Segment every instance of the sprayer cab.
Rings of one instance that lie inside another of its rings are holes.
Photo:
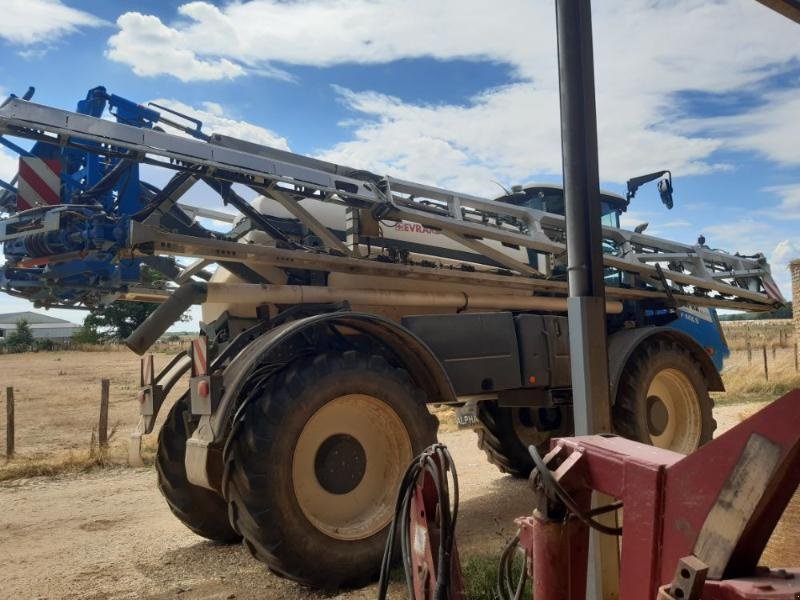
[[[562,186],[555,184],[531,184],[524,186],[514,186],[510,194],[497,198],[498,201],[558,215],[565,217],[564,191]],[[612,192],[601,190],[600,196],[602,225],[617,228],[621,225],[619,221],[621,213],[627,210],[628,202],[625,198]]]

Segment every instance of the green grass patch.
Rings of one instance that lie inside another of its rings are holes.
[[[463,564],[463,572],[466,595],[469,600],[494,600],[498,598],[497,589],[497,578],[500,554],[481,553],[467,557]],[[517,552],[512,567],[512,580],[516,583],[520,575],[522,566],[522,554]],[[530,598],[532,594],[530,581],[527,581],[522,596],[524,598]]]
[[[498,600],[497,581],[500,553],[481,553],[462,557],[462,572],[467,600]],[[395,593],[400,597],[407,597],[405,575],[402,565],[397,565],[390,572],[390,592],[389,597],[395,597]],[[522,564],[522,554],[518,551],[512,566],[512,577],[515,586],[521,572]],[[522,596],[524,598],[532,598],[531,582],[527,581]]]

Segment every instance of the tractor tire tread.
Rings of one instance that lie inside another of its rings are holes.
[[[618,383],[617,395],[612,410],[612,423],[615,433],[626,438],[650,444],[649,435],[645,436],[641,426],[638,422],[639,410],[637,399],[640,395],[642,383],[646,379],[650,363],[655,360],[662,360],[666,356],[673,356],[676,364],[682,361],[686,362],[703,384],[702,388],[696,386],[700,407],[701,427],[700,445],[711,440],[717,424],[713,416],[714,401],[708,393],[701,365],[688,349],[673,341],[662,339],[657,339],[645,343],[628,361]]]
[[[511,432],[506,432],[498,423],[496,412],[502,409],[489,402],[481,402],[478,409],[478,423],[476,428],[478,448],[485,453],[489,462],[497,467],[502,473],[510,475],[516,478],[524,478],[528,476],[533,466],[532,458],[525,461],[520,454],[510,447],[510,442],[503,442]]]
[[[228,516],[235,529],[243,535],[247,549],[257,559],[267,564],[271,571],[305,585],[326,589],[365,585],[376,577],[380,559],[369,565],[361,564],[332,539],[320,560],[311,561],[305,553],[312,544],[301,531],[286,531],[291,526],[279,519],[279,501],[275,493],[271,497],[268,491],[273,483],[267,473],[274,467],[265,457],[269,456],[278,440],[275,436],[285,430],[287,418],[291,419],[294,413],[287,406],[302,412],[302,402],[307,402],[313,388],[327,378],[347,372],[379,374],[383,381],[391,381],[402,387],[413,400],[418,412],[425,411],[427,418],[418,424],[427,445],[436,439],[437,419],[425,409],[425,394],[415,386],[405,370],[391,366],[382,356],[364,354],[354,351],[318,354],[312,361],[298,361],[276,374],[261,397],[254,399],[246,409],[242,429],[231,444],[230,472],[226,482],[226,496],[229,502]],[[280,468],[291,468],[291,460],[285,457]]]
[[[159,433],[158,446],[155,463],[159,488],[173,514],[192,531],[202,537],[221,543],[237,543],[242,539],[231,526],[227,516],[228,512],[224,499],[216,492],[192,484],[187,480],[184,462],[186,442],[191,433],[187,427],[189,408],[189,397],[186,393],[172,407]]]

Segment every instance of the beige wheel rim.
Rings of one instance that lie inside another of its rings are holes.
[[[699,397],[689,378],[680,370],[669,368],[658,372],[651,382],[647,392],[647,422],[652,444],[659,447],[687,454],[699,447],[702,427]]]
[[[391,522],[397,490],[404,471],[413,457],[410,437],[401,419],[389,405],[370,395],[352,394],[335,398],[316,411],[306,423],[300,435],[293,455],[292,474],[295,497],[306,518],[320,531],[333,538],[343,540],[357,540],[366,538],[380,531]]]

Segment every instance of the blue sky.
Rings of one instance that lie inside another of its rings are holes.
[[[104,85],[112,92],[140,102],[159,100],[203,118],[208,129],[407,178],[493,196],[501,184],[560,180],[560,148],[553,2],[549,0],[507,0],[497,3],[474,0],[205,1],[4,0],[0,48],[0,92],[22,94],[29,84],[38,88],[34,100],[70,109],[93,86]],[[800,37],[800,28],[752,0],[606,1],[593,3],[601,176],[605,188],[622,191],[627,177],[669,167],[674,175],[676,206],[667,213],[653,189],[642,189],[624,219],[627,226],[650,221],[650,232],[690,243],[702,232],[711,246],[747,253],[762,251],[771,258],[776,279],[788,295],[787,261],[800,256]],[[28,308],[24,303],[0,295],[0,313]],[[0,154],[0,177],[7,178],[16,167],[10,154]],[[193,199],[214,206],[212,198]]]

